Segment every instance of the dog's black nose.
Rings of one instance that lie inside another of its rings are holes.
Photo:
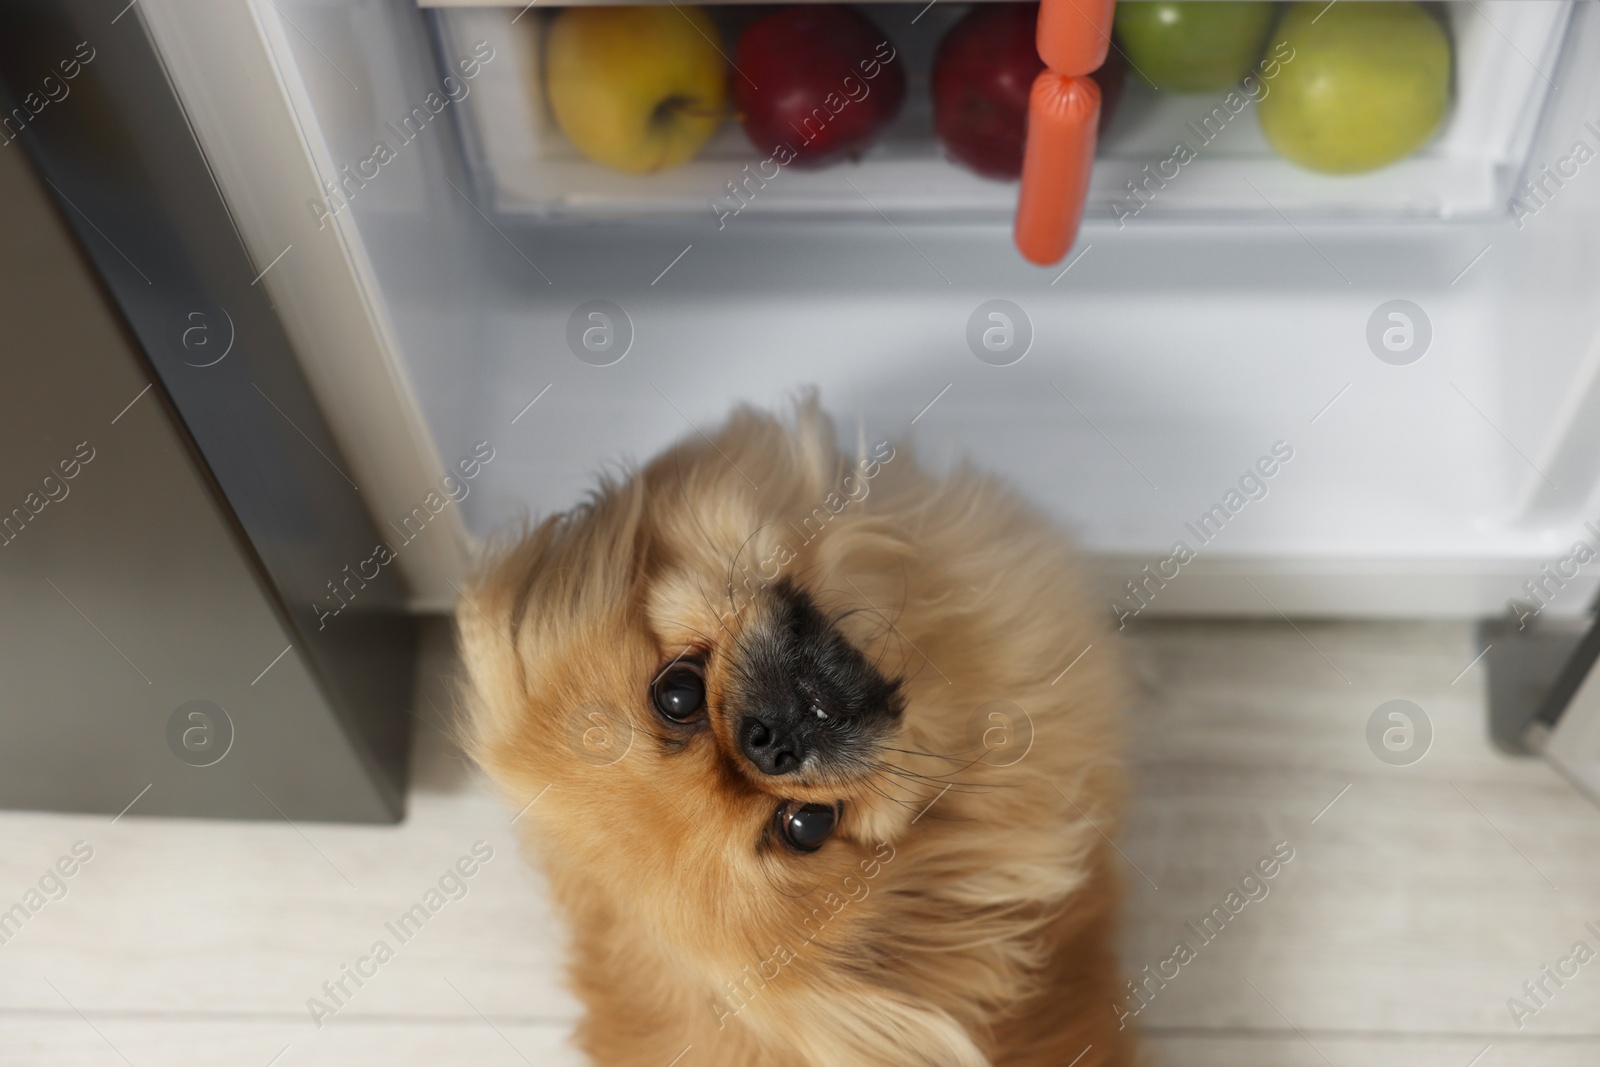
[[[788,774],[799,769],[807,754],[804,740],[797,731],[787,729],[752,715],[745,715],[741,722],[739,738],[742,751],[764,774],[776,776]]]
[[[899,681],[886,678],[806,593],[785,577],[766,590],[757,617],[747,621],[730,658],[729,679],[723,701],[734,735],[731,739],[750,766],[765,776],[842,774],[856,771],[870,759],[873,746],[891,733],[902,716],[904,703]]]

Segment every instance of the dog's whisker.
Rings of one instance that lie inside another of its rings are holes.
[[[773,523],[769,521],[761,524],[754,530],[750,532],[729,560],[726,576],[726,584],[729,606],[733,609],[733,573],[744,550],[759,533]]]
[[[911,771],[892,765],[884,764],[878,768],[881,772],[889,774],[908,780],[933,786],[942,787],[948,786],[965,789],[978,787],[979,783],[939,776],[930,776]]]
[[[950,762],[962,762],[970,765],[971,761],[967,755],[954,755],[937,753],[923,750],[905,749],[889,746],[881,746],[887,751],[923,758],[942,760]]]
[[[891,795],[871,779],[862,779],[860,784],[885,800],[909,810],[916,810],[920,806],[915,802],[902,799]],[[919,797],[918,800],[926,800]]]
[[[971,768],[974,764],[968,763],[948,773],[940,774],[933,774],[921,772],[883,757],[873,765],[873,769],[880,769],[913,777],[926,781],[941,784],[948,784],[953,782],[957,784],[964,784],[956,777],[960,772]]]
[[[934,795],[951,792],[963,795],[987,795],[992,789],[978,788],[968,783],[943,783],[926,780],[913,776],[891,770],[886,772],[905,781],[912,782],[930,787],[939,786]]]
[[[979,765],[989,753],[989,749],[985,746],[979,754],[969,758],[963,757],[959,760],[952,758],[948,763],[962,763],[959,769],[964,769]],[[912,752],[904,752],[904,755],[922,755],[922,753]],[[891,749],[891,752],[899,752],[899,749]]]
[[[874,781],[874,786],[881,791],[885,791],[891,787],[903,790],[905,798],[909,798],[907,802],[915,801],[919,803],[925,803],[941,792],[921,783],[903,781],[895,782],[880,778]]]

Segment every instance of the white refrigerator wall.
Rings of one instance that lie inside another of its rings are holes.
[[[380,524],[394,527],[481,441],[494,450],[467,494],[399,556],[423,606],[444,607],[472,546],[516,518],[571,507],[607,464],[645,458],[676,438],[713,428],[735,402],[777,404],[813,383],[838,420],[841,439],[909,438],[931,463],[967,459],[1010,481],[1074,532],[1124,611],[1141,605],[1121,584],[1184,543],[1196,554],[1172,579],[1143,585],[1149,613],[1493,615],[1546,565],[1559,566],[1596,512],[1600,279],[1600,162],[1577,164],[1574,144],[1600,150],[1600,68],[1600,16],[1581,4],[1547,51],[1512,49],[1522,85],[1549,80],[1490,179],[1503,191],[1540,178],[1545,191],[1518,211],[1397,211],[1380,178],[1353,180],[1346,201],[1321,178],[1300,201],[1250,191],[1250,177],[1284,165],[1252,154],[1253,112],[1239,115],[1240,151],[1203,158],[1171,183],[1173,208],[1115,221],[1107,198],[1160,156],[1134,138],[1097,166],[1097,197],[1067,270],[1029,267],[1012,250],[1007,221],[968,211],[958,223],[896,200],[870,157],[854,169],[865,208],[738,214],[645,210],[585,220],[497,210],[498,185],[483,169],[471,94],[403,127],[473,52],[462,21],[435,35],[430,18],[487,18],[480,13],[426,14],[400,2],[146,0],[141,6],[245,239],[263,267],[288,243],[297,249],[265,276]],[[568,343],[569,318],[595,299],[621,307],[632,332],[626,356],[604,367],[579,359]],[[1005,367],[981,361],[968,343],[969,319],[995,298],[1017,305],[1033,336],[1025,356]],[[1381,360],[1367,338],[1375,312],[1395,299],[1420,307],[1432,334],[1424,357],[1403,365]],[[1510,8],[1546,7],[1549,24],[1565,23],[1569,5],[1532,1],[1456,10],[1454,19],[1511,19]],[[1596,582],[1583,575],[1552,588],[1551,613],[1583,608]],[[1186,105],[1203,117],[1217,101],[1188,96],[1163,104],[1168,119]],[[744,164],[732,157],[702,192],[709,202]],[[1218,504],[1228,517],[1214,535],[1195,524]],[[517,60],[500,44],[478,78]],[[1245,476],[1277,449],[1269,479]],[[1469,81],[1457,95],[1480,99],[1485,87]],[[782,204],[782,179],[759,194]]]

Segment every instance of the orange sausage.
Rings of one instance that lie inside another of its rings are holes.
[[[1086,75],[1099,68],[1105,61],[1111,37],[1115,0],[1042,0],[1036,28],[1037,50],[1048,68],[1061,74]]]
[[[1101,97],[1097,83],[1089,76],[1066,76],[1047,69],[1036,77],[1030,95],[1024,162],[1013,238],[1023,257],[1038,265],[1050,265],[1062,259],[1075,240],[1092,170]]]

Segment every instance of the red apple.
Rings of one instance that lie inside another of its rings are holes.
[[[829,4],[801,4],[780,9],[751,24],[739,38],[734,52],[732,82],[735,107],[747,136],[758,150],[803,166],[821,166],[847,156],[858,157],[897,115],[904,100],[906,86],[903,65],[890,41],[871,21],[851,8]]]
[[[1001,179],[1015,179],[1021,175],[1029,95],[1036,76],[1045,68],[1036,48],[1037,3],[986,3],[977,5],[948,31],[938,49],[932,73],[936,133],[950,156],[980,174]],[[1103,93],[1099,127],[1103,131],[1119,101],[1125,76],[1122,58],[1113,49],[1103,66],[1092,74]]]
[[[996,178],[1016,178],[1021,174],[1029,96],[1034,79],[1044,67],[1036,48],[1037,3],[987,3],[978,5],[947,32],[937,51],[932,78],[935,132],[951,157],[983,175]]]

